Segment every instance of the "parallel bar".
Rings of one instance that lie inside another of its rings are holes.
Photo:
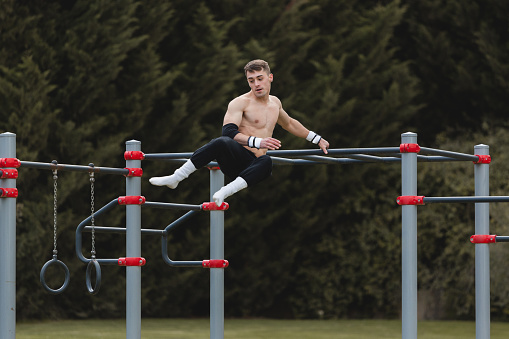
[[[404,205],[402,208],[402,339],[417,339],[417,239],[417,205]],[[413,196],[417,195],[417,153],[402,153],[401,169],[402,171],[402,196]],[[401,135],[401,144],[417,144],[417,134],[408,132]]]
[[[0,297],[0,339],[14,339],[16,335],[16,198],[0,198]],[[0,158],[16,158],[16,135],[12,133],[2,133],[0,136]],[[16,188],[16,179],[0,179],[0,188]]]
[[[469,197],[468,196],[464,197],[424,197],[423,199],[424,203],[479,203],[500,202],[509,202],[509,196],[473,196]]]
[[[475,244],[475,284],[476,316],[476,339],[490,339],[490,269],[489,244]],[[475,188],[475,195],[480,198],[489,196],[489,164],[474,164]],[[489,234],[489,203],[481,202],[475,203],[475,234]],[[473,153],[481,155],[489,155],[489,146],[485,145],[476,145]]]
[[[88,172],[101,173],[105,174],[128,175],[130,170],[118,168],[102,167],[95,167],[79,165],[59,164],[56,165],[51,163],[34,162],[26,161],[21,161],[21,167],[40,169],[45,169],[52,170],[56,169],[60,171]]]
[[[174,203],[151,202],[150,202],[145,202],[142,206],[149,207],[178,210],[201,210],[201,205],[182,204]]]
[[[509,236],[496,236],[496,242],[509,242]]]
[[[478,157],[474,155],[467,154],[456,152],[441,150],[430,148],[425,147],[421,147],[420,151],[420,155],[421,154],[440,155],[461,160],[468,161],[477,161]]]
[[[118,227],[110,227],[98,226],[94,226],[94,228],[95,232],[106,233],[110,233],[125,234],[126,232],[126,228]],[[144,234],[164,235],[164,230],[150,229],[141,229],[141,233]],[[84,226],[84,231],[90,232],[93,228],[90,226]]]

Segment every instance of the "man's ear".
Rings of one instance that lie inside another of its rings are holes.
[[[269,79],[271,83],[273,80],[273,74],[272,72],[269,76]]]

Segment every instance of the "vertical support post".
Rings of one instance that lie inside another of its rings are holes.
[[[417,339],[417,205],[404,205],[402,208],[402,339]],[[413,196],[417,195],[417,153],[401,153],[402,179],[402,196]],[[417,133],[406,132],[401,135],[401,144],[413,144],[417,143]]]
[[[5,339],[15,339],[16,313],[16,198],[0,198],[0,297],[0,338]],[[2,133],[0,136],[0,158],[16,158],[16,135],[12,133]],[[16,179],[0,179],[0,187],[5,188],[16,188]]]
[[[224,339],[224,268],[210,268],[210,339]],[[210,259],[224,259],[224,211],[210,211]],[[224,186],[224,174],[218,169],[214,168],[210,170],[210,201],[212,201],[212,195]]]
[[[475,244],[475,288],[476,310],[476,339],[490,339],[490,274],[489,251],[489,244]],[[474,164],[475,186],[475,196],[489,196],[489,164]],[[489,203],[475,203],[475,234],[489,234]],[[481,144],[474,147],[474,154],[479,155],[489,155],[489,146]]]
[[[141,266],[126,266],[126,339],[141,339]],[[126,257],[141,257],[141,205],[126,205]],[[137,196],[141,195],[141,177],[126,177],[126,196]],[[126,142],[126,151],[141,151],[141,141],[131,140]],[[126,160],[126,168],[141,168],[141,160]]]

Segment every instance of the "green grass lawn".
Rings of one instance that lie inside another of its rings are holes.
[[[372,339],[401,338],[401,321],[395,320],[279,320],[257,319],[248,320],[228,319],[225,322],[225,339]],[[16,329],[16,339],[52,339],[56,338],[71,339],[120,339],[125,338],[125,320],[77,320],[66,321],[23,323],[18,323]],[[142,319],[142,339],[209,339],[209,319]],[[475,339],[475,322],[435,321],[418,322],[418,339]],[[491,339],[507,339],[509,332],[509,323],[491,323]]]

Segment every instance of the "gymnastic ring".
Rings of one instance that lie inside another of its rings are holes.
[[[94,259],[88,262],[86,273],[86,283],[88,291],[90,294],[94,295],[98,293],[100,288],[101,282],[101,271],[100,264],[97,262],[98,261]],[[91,275],[92,267],[95,267],[96,277],[95,287],[92,287],[91,279]]]
[[[70,273],[68,268],[63,262],[59,260],[58,260],[55,255],[54,258],[46,262],[43,266],[40,273],[40,280],[43,287],[46,291],[52,294],[59,294],[63,292],[68,286],[70,281]],[[63,283],[61,287],[57,289],[53,289],[48,286],[45,280],[45,275],[47,268],[53,264],[56,264],[64,269],[65,273],[65,278]]]

